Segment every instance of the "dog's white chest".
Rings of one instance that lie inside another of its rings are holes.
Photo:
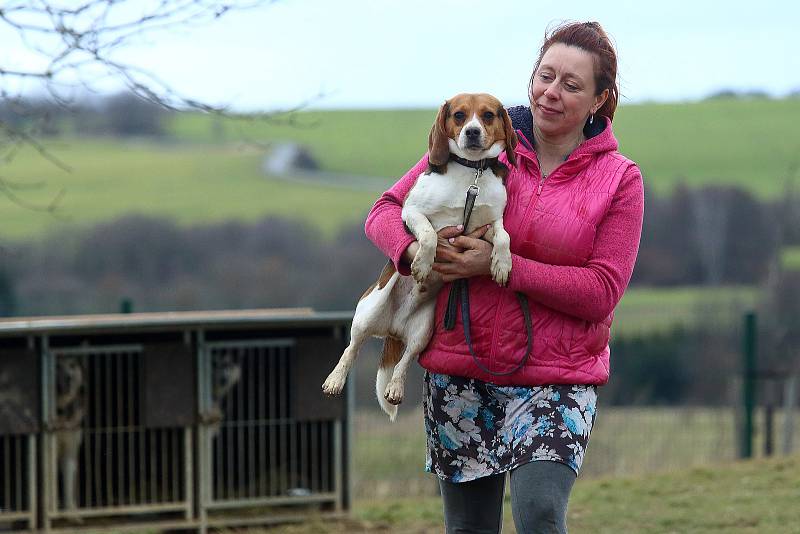
[[[437,231],[446,226],[462,224],[468,188],[474,183],[476,171],[459,165],[450,164],[447,173],[443,175],[435,173],[420,175],[405,201],[403,209],[413,209],[425,215],[433,227]],[[506,203],[506,191],[501,180],[488,168],[479,178],[477,184],[480,189],[471,216],[468,231],[478,226],[493,222],[501,217]]]

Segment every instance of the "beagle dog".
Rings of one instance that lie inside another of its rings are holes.
[[[472,185],[480,187],[464,234],[469,233],[484,225],[492,225],[483,238],[492,243],[491,276],[498,284],[505,285],[512,265],[509,236],[503,226],[503,214],[507,198],[503,181],[509,169],[496,158],[505,150],[510,165],[517,165],[514,151],[517,141],[509,116],[499,100],[488,94],[459,94],[442,104],[430,133],[428,169],[417,178],[403,203],[402,220],[417,239],[419,247],[411,265],[411,277],[401,276],[391,262],[387,263],[377,281],[362,296],[356,308],[351,328],[351,341],[321,388],[331,396],[340,393],[361,346],[369,336],[384,338],[384,346],[376,383],[376,393],[380,405],[393,422],[397,413],[397,406],[403,399],[405,378],[409,364],[416,360],[429,341],[433,331],[436,295],[443,284],[441,276],[432,270],[438,241],[437,232],[444,227],[462,225],[467,191]]]

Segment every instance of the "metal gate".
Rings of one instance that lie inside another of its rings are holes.
[[[341,421],[321,418],[317,420],[301,420],[295,410],[297,394],[297,345],[293,338],[206,342],[201,345],[198,384],[201,420],[199,446],[201,524],[205,527],[235,523],[242,524],[242,520],[228,521],[226,511],[249,508],[254,523],[284,520],[292,515],[307,514],[310,509],[341,509],[342,467],[341,463],[342,431]],[[303,384],[305,388],[315,388],[315,384]]]
[[[166,520],[177,513],[184,517],[191,517],[191,502],[189,498],[191,437],[188,428],[145,428],[144,423],[143,346],[136,344],[51,348],[45,352],[43,400],[45,428],[44,441],[45,529],[73,526],[118,516],[134,522],[139,514],[162,514]]]

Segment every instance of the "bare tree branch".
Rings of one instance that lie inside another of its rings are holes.
[[[117,52],[145,35],[176,27],[183,27],[208,23],[235,11],[251,9],[273,3],[278,0],[84,0],[79,2],[58,0],[13,0],[0,3],[0,30],[16,34],[25,50],[39,59],[22,63],[0,62],[0,101],[7,104],[14,99],[8,87],[21,87],[24,81],[39,81],[53,103],[67,107],[73,104],[77,92],[93,92],[99,81],[113,79],[122,83],[139,98],[169,110],[193,110],[233,117],[227,106],[202,102],[182,94],[152,73],[140,67],[119,61]],[[29,146],[58,168],[69,172],[70,167],[37,141],[36,130],[9,122],[0,117],[0,157],[7,162],[24,146]],[[64,191],[46,206],[37,206],[25,201],[15,194],[16,187],[7,179],[0,176],[0,193],[18,205],[54,214]],[[291,109],[260,115],[260,120],[293,122],[292,114],[306,103]]]

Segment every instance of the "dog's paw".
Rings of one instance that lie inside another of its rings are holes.
[[[422,285],[427,279],[430,274],[432,266],[431,262],[426,261],[419,257],[419,254],[413,261],[411,267],[411,273],[416,282]]]
[[[346,379],[338,370],[334,370],[327,378],[323,384],[322,389],[325,394],[332,396],[338,395],[342,392]]]
[[[395,405],[398,405],[402,402],[404,394],[404,386],[401,380],[392,379],[387,385],[384,395],[384,397],[388,403]]]
[[[512,261],[510,252],[505,254],[498,254],[493,251],[491,259],[491,270],[492,278],[501,286],[506,286],[512,266]]]

